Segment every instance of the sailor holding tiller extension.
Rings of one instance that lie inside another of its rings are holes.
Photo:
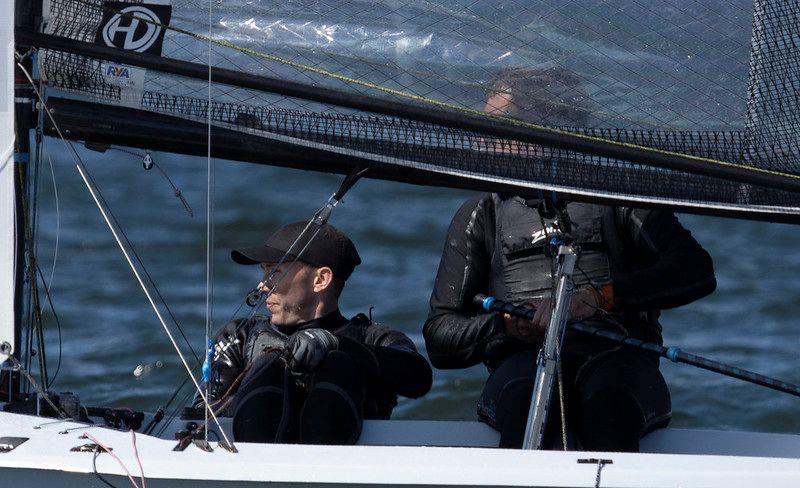
[[[265,294],[270,317],[258,315],[229,322],[215,335],[208,384],[210,405],[225,415],[233,415],[233,433],[236,441],[329,444],[354,444],[359,437],[363,419],[389,419],[398,395],[415,398],[424,395],[431,388],[432,376],[430,367],[406,335],[374,322],[362,313],[348,320],[340,313],[338,301],[346,281],[361,260],[352,241],[343,233],[329,224],[322,225],[317,232],[307,232],[307,222],[297,222],[283,227],[270,236],[265,245],[231,251],[233,260],[241,264],[262,266],[266,277],[259,287]]]
[[[680,306],[710,294],[717,287],[711,258],[670,212],[570,202],[551,198],[525,198],[514,195],[491,194],[470,199],[458,210],[450,225],[430,302],[430,313],[423,329],[428,353],[434,367],[452,369],[484,363],[490,374],[478,403],[478,417],[501,433],[500,447],[521,447],[527,422],[538,355],[552,313],[553,259],[547,251],[553,235],[569,234],[580,251],[573,277],[576,286],[568,313],[571,322],[583,322],[661,344],[660,310]],[[566,331],[561,354],[562,396],[556,387],[546,424],[543,447],[559,446],[566,436],[569,447],[603,451],[638,451],[640,436],[669,422],[671,411],[669,391],[659,371],[657,356]],[[487,111],[537,122],[543,114],[549,114],[552,125],[586,125],[585,115],[560,106],[543,111],[534,83],[558,84],[557,72],[501,72],[487,104]],[[531,321],[479,310],[471,303],[476,294],[491,295],[515,305],[527,304],[537,309]],[[559,397],[567,405],[562,418]],[[561,121],[552,118],[563,111]]]

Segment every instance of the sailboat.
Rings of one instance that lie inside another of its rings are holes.
[[[732,1],[720,6],[641,6],[636,1],[614,13],[558,1],[526,6],[511,2],[407,1],[252,2],[53,0],[0,3],[0,346],[3,374],[0,386],[0,486],[325,486],[338,485],[607,487],[748,486],[798,486],[800,482],[800,437],[796,435],[671,429],[656,430],[642,440],[640,454],[497,449],[498,433],[478,422],[422,421],[366,421],[358,446],[252,445],[230,439],[229,418],[208,418],[204,437],[195,437],[187,427],[201,421],[113,409],[96,412],[76,403],[72,395],[49,392],[45,353],[27,357],[20,335],[21,325],[37,312],[28,200],[30,144],[28,132],[35,130],[63,142],[67,154],[76,141],[100,151],[121,146],[429,185],[490,191],[553,192],[581,201],[666,207],[684,212],[797,223],[800,210],[795,81],[800,74],[796,45],[800,6],[774,0]],[[561,64],[588,80],[580,91],[549,93],[554,106],[592,114],[589,126],[539,124],[488,115],[479,110],[492,76],[507,65],[548,70]],[[76,169],[190,375],[192,371],[136,254],[76,153]]]

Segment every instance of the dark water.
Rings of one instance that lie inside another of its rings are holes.
[[[38,255],[44,274],[49,277],[58,236],[58,256],[51,292],[63,329],[63,362],[54,390],[76,392],[90,405],[113,405],[152,410],[163,404],[183,378],[182,366],[89,197],[61,143],[50,139],[45,146],[52,160],[58,191],[60,220],[57,215],[47,155],[41,169]],[[680,218],[714,257],[719,285],[715,295],[663,315],[665,341],[696,353],[800,384],[799,328],[800,234],[795,226],[687,216]],[[342,298],[343,312],[351,315],[373,306],[376,320],[405,331],[423,348],[421,331],[447,225],[456,209],[470,193],[366,180],[359,183],[333,215],[331,222],[350,234],[365,261],[349,281]],[[190,218],[161,174],[143,169],[139,158],[113,150],[102,157],[82,149],[89,168],[195,349],[202,349],[205,318],[205,214],[206,160],[154,154],[156,160],[182,190],[196,214]],[[220,161],[216,162],[214,321],[218,326],[228,320],[259,277],[258,269],[236,265],[228,259],[231,246],[261,243],[270,231],[285,222],[308,218],[337,188],[340,177],[307,172]],[[662,367],[673,394],[674,426],[778,432],[800,432],[799,399],[688,367],[667,364]],[[466,370],[436,371],[434,388],[423,400],[401,402],[394,417],[410,419],[472,419],[475,402],[486,375],[481,367]],[[50,374],[57,362],[57,335],[51,313],[46,313]],[[137,379],[133,374],[136,366],[161,361],[165,366]]]

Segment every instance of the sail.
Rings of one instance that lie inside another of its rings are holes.
[[[125,144],[189,154],[205,154],[204,123],[213,123],[212,152],[219,157],[340,172],[359,166],[370,168],[369,176],[426,184],[524,192],[551,191],[582,200],[665,206],[691,211],[791,221],[800,216],[800,164],[793,81],[800,73],[795,45],[800,5],[772,0],[716,0],[686,4],[550,0],[532,3],[447,0],[363,1],[357,0],[256,2],[51,0],[45,35],[30,41],[51,48],[40,55],[41,72],[49,86],[69,93],[64,96],[50,95],[55,112],[73,138],[109,144]],[[533,100],[525,115],[493,118],[484,113],[489,99],[497,94]],[[509,93],[511,85],[525,89]]]
[[[15,310],[16,263],[15,258],[16,252],[15,217],[16,199],[15,195],[14,134],[14,57],[13,46],[14,6],[13,2],[1,2],[0,7],[0,18],[5,19],[0,24],[0,95],[0,310],[6,311],[0,315],[0,344],[6,342],[13,347],[16,343],[15,338],[15,314],[7,312]],[[5,358],[0,355],[0,363]]]

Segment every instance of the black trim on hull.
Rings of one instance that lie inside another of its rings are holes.
[[[565,132],[517,126],[498,120],[444,108],[410,103],[336,90],[248,73],[241,72],[184,61],[117,49],[62,37],[19,30],[14,33],[18,40],[40,47],[123,63],[196,79],[207,80],[210,74],[212,82],[252,89],[364,111],[398,117],[537,144],[632,162],[639,164],[682,171],[780,190],[800,193],[800,178],[764,173],[745,167],[711,163],[688,156],[591,138]]]
[[[491,192],[511,192],[522,195],[536,195],[538,191],[531,188],[443,174],[378,162],[373,159],[352,157],[302,145],[270,140],[258,135],[217,127],[212,128],[212,156],[221,159],[338,174],[349,174],[357,167],[369,167],[367,177],[412,184]],[[203,157],[207,154],[207,124],[177,117],[135,109],[54,97],[49,97],[48,107],[68,138],[95,144],[124,146]],[[571,200],[642,207],[667,207],[679,212],[800,224],[800,215],[693,207],[672,204],[635,203],[623,198],[578,195],[560,191]],[[45,135],[58,137],[49,120],[45,125]]]

